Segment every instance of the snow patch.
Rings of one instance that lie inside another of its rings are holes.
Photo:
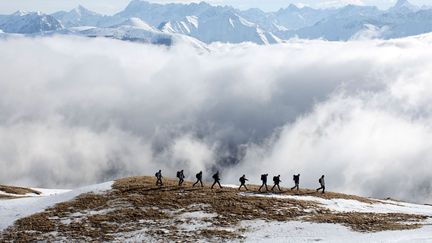
[[[389,200],[371,200],[377,202],[371,204],[349,199],[325,199],[317,197],[309,196],[278,195],[274,194],[267,195],[261,194],[257,194],[241,193],[244,195],[250,196],[265,197],[269,197],[283,199],[287,199],[316,202],[320,204],[324,207],[330,210],[338,212],[348,212],[371,213],[395,213],[414,214],[419,215],[432,216],[432,206],[415,204],[400,202]]]
[[[84,187],[77,189],[69,191],[63,190],[54,190],[44,189],[44,192],[41,192],[48,196],[36,197],[20,198],[8,200],[0,200],[0,230],[2,230],[13,224],[17,219],[23,218],[44,210],[55,205],[55,204],[71,200],[72,199],[81,194],[90,192],[99,193],[111,189],[113,181],[104,183],[91,186]]]

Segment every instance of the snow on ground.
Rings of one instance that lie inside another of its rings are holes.
[[[316,202],[320,204],[324,207],[330,210],[338,212],[349,212],[372,213],[400,213],[422,215],[428,216],[432,216],[432,206],[426,205],[415,204],[400,202],[389,200],[373,200],[377,202],[372,204],[361,202],[356,200],[344,199],[327,199],[310,196],[279,195],[273,194],[266,195],[254,194],[243,193],[243,195],[251,196],[264,197],[271,197],[284,199],[289,199],[305,201],[309,201]]]
[[[320,224],[296,221],[284,222],[267,222],[259,220],[255,221],[243,221],[241,226],[248,227],[247,233],[245,231],[246,242],[270,242],[272,243],[283,242],[339,242],[343,243],[350,242],[362,242],[395,242],[399,243],[424,242],[432,242],[432,226],[428,225],[418,229],[406,231],[387,231],[375,233],[363,233],[355,232],[343,226],[335,224]]]
[[[21,197],[42,197],[51,196],[64,193],[71,191],[70,189],[53,189],[35,188],[29,188],[31,189],[40,192],[40,194],[32,193],[22,194],[24,195],[18,194],[8,193],[1,191],[0,190],[0,195],[2,195],[20,198]]]
[[[80,188],[75,190],[66,190],[34,189],[42,192],[42,196],[34,197],[19,198],[15,199],[7,200],[0,200],[0,231],[4,229],[13,224],[14,220],[28,216],[41,211],[58,203],[70,200],[79,195],[83,193],[92,192],[100,192],[110,190],[113,182],[107,182],[105,183],[99,184]]]
[[[31,189],[39,192],[42,193],[38,195],[32,194],[30,195],[32,196],[36,196],[40,197],[49,196],[54,196],[54,195],[66,193],[72,191],[71,189],[54,189],[36,188],[31,188]]]

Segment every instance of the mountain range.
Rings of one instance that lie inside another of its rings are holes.
[[[389,39],[421,34],[432,31],[432,9],[427,7],[420,7],[413,5],[406,0],[400,0],[392,7],[386,10],[381,10],[372,6],[366,6],[348,5],[342,8],[322,9],[315,9],[308,7],[300,8],[292,4],[275,12],[265,12],[259,9],[240,10],[227,6],[214,6],[204,2],[185,4],[159,4],[138,0],[132,0],[124,10],[116,14],[108,16],[97,13],[80,6],[69,11],[61,11],[50,14],[38,12],[30,12],[18,11],[10,15],[0,15],[0,32],[30,35],[71,34],[92,37],[97,37],[101,36],[124,40],[145,42],[156,44],[171,45],[177,41],[182,40],[192,41],[196,45],[202,45],[214,42],[239,43],[244,42],[251,42],[259,44],[270,44],[279,43],[291,38],[316,39],[324,39],[334,41],[344,41],[353,39],[372,38]]]

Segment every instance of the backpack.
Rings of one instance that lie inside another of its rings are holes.
[[[197,173],[196,176],[197,179],[201,178],[200,177],[200,173]]]
[[[179,179],[180,177],[180,171],[177,171],[177,175],[176,175]]]
[[[261,180],[266,180],[266,177],[264,173],[262,176],[261,174]]]
[[[239,182],[242,182],[243,181],[241,176],[239,179]]]
[[[218,178],[218,174],[215,174],[211,177],[216,180]]]
[[[155,175],[155,177],[158,177],[158,172],[156,172]]]

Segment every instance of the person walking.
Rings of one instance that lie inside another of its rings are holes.
[[[320,186],[321,187],[316,189],[317,192],[322,189],[322,193],[325,193],[325,184],[324,175],[322,175],[319,180]]]
[[[212,184],[211,189],[213,189],[214,185],[217,184],[218,184],[221,189],[222,187],[220,183],[219,171],[218,171],[211,177],[214,179],[214,183]]]
[[[244,174],[243,176],[239,178],[239,180],[241,184],[239,188],[237,189],[240,190],[242,186],[247,190],[248,190],[248,189],[245,184],[248,179],[247,180]]]
[[[177,171],[177,177],[179,180],[179,181],[178,185],[181,186],[182,186],[182,185],[184,181],[185,175],[184,177],[184,172],[182,169],[181,171]]]
[[[197,181],[193,184],[193,188],[196,184],[198,184],[199,181],[201,185],[201,187],[203,187],[202,176],[202,171],[200,171],[200,172],[196,174],[196,177]]]
[[[278,186],[276,187],[280,190],[278,191],[281,191],[279,184],[281,182],[280,177],[280,175],[276,176],[274,176],[273,179],[274,185],[271,190],[272,192],[276,186]]]
[[[297,189],[298,192],[299,190],[299,186],[300,174],[296,175],[293,175],[293,180],[295,184],[295,186],[290,189],[292,190]]]
[[[156,181],[156,185],[162,186],[163,185],[162,178],[162,174],[160,169],[158,172],[156,172],[155,176],[157,180]]]
[[[261,189],[264,185],[267,192],[268,191],[267,182],[267,180],[268,174],[262,174],[261,176],[262,184],[259,189],[258,191],[261,192]]]

